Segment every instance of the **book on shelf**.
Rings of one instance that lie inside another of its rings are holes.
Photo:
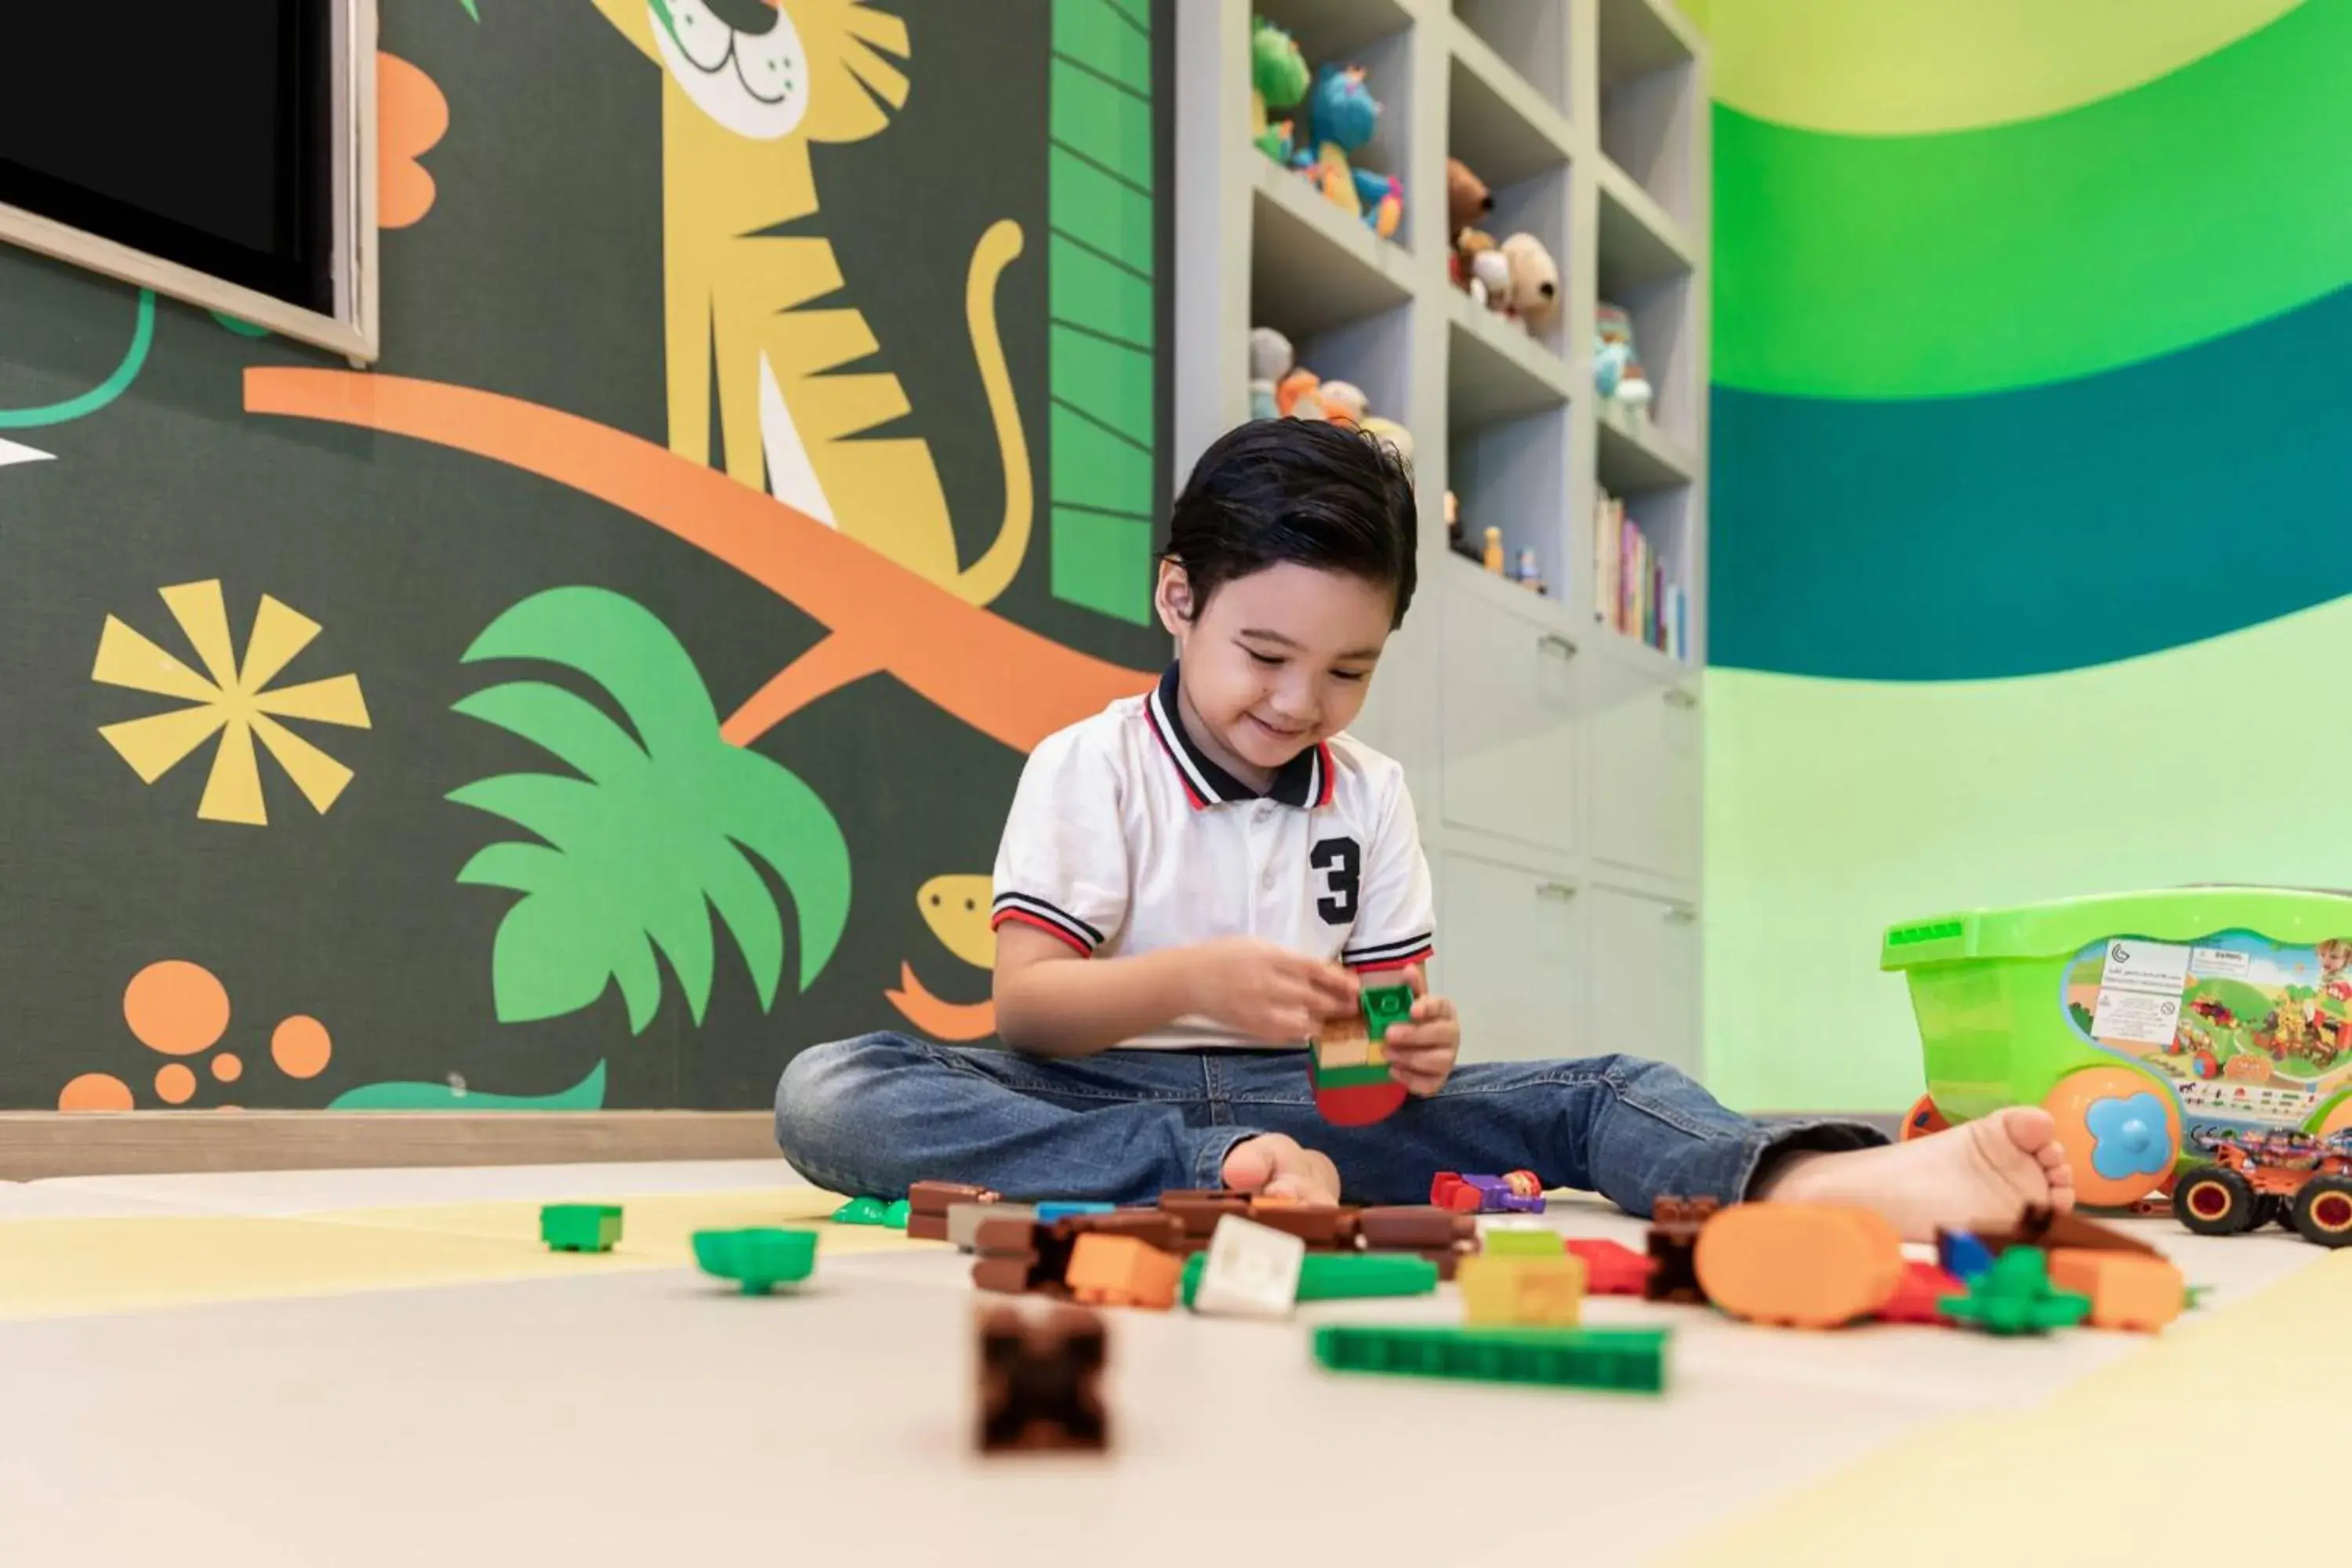
[[[1596,508],[1593,521],[1595,616],[1622,634],[1634,637],[1678,659],[1688,658],[1688,597],[1675,564],[1661,552],[1629,511],[1623,500],[1596,488]]]

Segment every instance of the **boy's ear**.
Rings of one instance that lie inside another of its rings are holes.
[[[1189,577],[1181,563],[1171,560],[1161,562],[1154,598],[1164,628],[1172,636],[1181,637],[1189,631],[1196,610]]]

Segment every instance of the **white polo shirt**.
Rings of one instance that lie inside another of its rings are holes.
[[[1177,670],[1172,665],[1151,694],[1124,700],[1049,737],[1032,752],[1015,795],[994,867],[992,925],[1016,920],[1047,931],[1085,955],[1114,959],[1246,934],[1365,971],[1400,967],[1428,958],[1434,942],[1432,884],[1401,764],[1341,733],[1293,759],[1262,796],[1235,779],[1192,743],[1178,719]],[[1125,1045],[1147,1049],[1264,1046],[1205,1018],[1189,1016]]]

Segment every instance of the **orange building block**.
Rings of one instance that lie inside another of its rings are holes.
[[[1583,1258],[1565,1254],[1559,1256],[1478,1254],[1461,1258],[1455,1277],[1465,1303],[1465,1322],[1473,1325],[1520,1325],[1576,1326],[1587,1284],[1587,1266]]]
[[[1833,1205],[1760,1202],[1735,1205],[1708,1217],[1696,1244],[1695,1265],[1699,1282],[1713,1303],[1735,1316],[1760,1322],[1814,1328],[1836,1327],[1875,1312],[1894,1297],[1904,1277],[1900,1237],[1891,1223],[1873,1211]]]
[[[2186,1292],[2185,1280],[2178,1267],[2162,1257],[2132,1252],[2056,1248],[2048,1253],[2049,1279],[2054,1289],[2088,1295],[2093,1302],[2087,1321],[2095,1327],[2154,1332],[2181,1314]]]
[[[1074,1243],[1064,1279],[1074,1299],[1081,1303],[1171,1309],[1176,1299],[1181,1269],[1181,1259],[1134,1237],[1096,1232],[1080,1235]]]

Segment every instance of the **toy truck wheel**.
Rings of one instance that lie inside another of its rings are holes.
[[[2289,1229],[2295,1228],[2294,1209],[2288,1200],[2275,1195],[2265,1194],[2258,1197],[2255,1216],[2249,1229],[2258,1229],[2272,1224]]]
[[[1906,1142],[1948,1129],[1950,1124],[1937,1109],[1931,1096],[1923,1095],[1905,1115],[1900,1130],[1898,1142]]]
[[[2170,1091],[2143,1071],[2120,1066],[2077,1068],[2059,1080],[2041,1102],[2056,1122],[2073,1172],[2078,1202],[2095,1207],[2125,1208],[2158,1188],[2178,1160],[2182,1142],[2179,1116]]]
[[[2191,1173],[2180,1180],[2174,1194],[2174,1211],[2186,1227],[2200,1235],[2225,1236],[2250,1230],[2257,1223],[2258,1208],[2255,1194],[2244,1177],[2226,1168],[2213,1167]]]
[[[2352,1177],[2324,1175],[2313,1178],[2295,1196],[2293,1207],[2293,1227],[2308,1241],[2329,1248],[2352,1245]]]

